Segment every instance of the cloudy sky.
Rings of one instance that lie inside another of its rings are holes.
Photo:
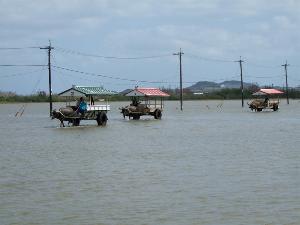
[[[289,86],[300,86],[300,78],[298,72],[300,68],[300,0],[294,0],[152,0],[30,0],[0,0],[0,65],[14,64],[47,65],[47,52],[36,47],[49,46],[49,39],[54,48],[51,59],[52,64],[53,92],[59,92],[68,88],[73,84],[82,85],[100,85],[113,90],[121,90],[135,86],[178,87],[179,75],[179,57],[174,55],[181,48],[184,53],[182,57],[184,88],[200,80],[220,82],[227,80],[240,80],[239,64],[235,61],[242,57],[243,62],[244,82],[256,82],[261,85],[277,85],[281,86],[285,85],[284,69],[281,65],[287,60],[289,65],[288,70]],[[0,66],[0,91],[12,91],[22,94],[29,94],[38,90],[48,90],[48,74],[47,67],[8,67]]]

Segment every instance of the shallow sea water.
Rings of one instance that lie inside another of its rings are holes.
[[[166,102],[162,120],[145,117],[138,121],[124,120],[117,108],[128,103],[115,102],[110,104],[112,111],[108,113],[109,120],[106,127],[98,127],[95,121],[82,121],[81,126],[60,128],[58,120],[50,120],[48,104],[28,104],[22,117],[14,117],[21,104],[0,104],[0,225],[25,224],[56,224],[139,225],[143,224],[184,225],[300,225],[300,100],[294,100],[288,105],[282,100],[279,111],[255,113],[246,108],[241,108],[240,101],[184,101],[184,111],[180,112],[178,102]],[[64,105],[55,103],[54,108]]]

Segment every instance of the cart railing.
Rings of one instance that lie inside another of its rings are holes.
[[[87,107],[87,111],[110,111],[110,105],[106,104],[107,105],[88,105]]]
[[[147,104],[146,103],[147,107],[152,108],[158,108],[163,109],[164,107],[164,105],[160,104]]]

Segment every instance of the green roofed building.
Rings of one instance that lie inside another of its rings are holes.
[[[97,96],[101,96],[114,95],[118,93],[116,92],[105,89],[102,87],[83,86],[79,86],[73,85],[72,88],[66,90],[58,94],[59,96],[66,97],[82,97]]]

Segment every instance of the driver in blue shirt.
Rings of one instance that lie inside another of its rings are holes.
[[[80,97],[80,99],[78,103],[77,104],[78,108],[77,108],[76,112],[82,114],[82,116],[87,109],[87,105],[85,101],[84,102],[83,97]]]

